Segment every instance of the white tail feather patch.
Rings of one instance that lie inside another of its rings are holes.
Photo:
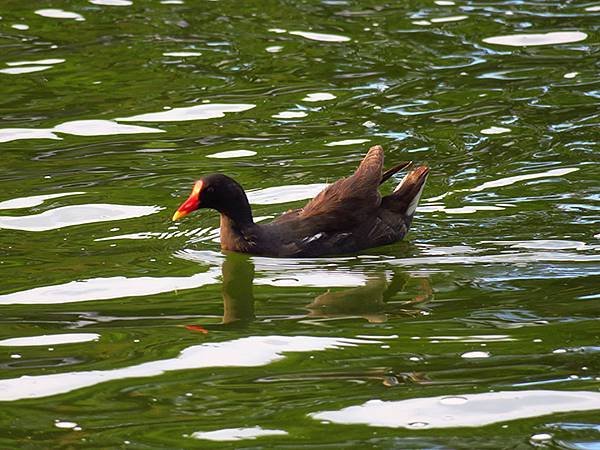
[[[407,174],[401,181],[394,190],[394,192],[397,192],[403,185],[407,180],[409,176],[409,174]]]
[[[406,214],[406,215],[410,216],[414,215],[415,211],[417,207],[422,193],[424,189],[425,183],[423,183],[417,194],[412,200],[407,209]]]

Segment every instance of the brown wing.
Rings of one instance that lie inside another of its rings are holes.
[[[350,178],[356,178],[364,185],[368,185],[372,190],[376,190],[381,181],[384,161],[384,152],[381,146],[377,145],[370,148],[367,154],[355,172]]]
[[[369,215],[379,207],[381,199],[378,189],[382,176],[384,153],[381,146],[374,146],[369,151],[353,175],[339,180],[332,184],[322,191],[303,208],[297,214],[297,218],[311,221],[318,220],[324,231],[331,230],[347,229],[362,221],[365,215]]]

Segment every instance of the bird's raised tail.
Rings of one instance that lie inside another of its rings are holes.
[[[395,174],[400,171],[408,167],[412,164],[412,161],[406,161],[408,162],[403,162],[398,164],[390,169],[384,172],[381,178],[380,184],[382,184]]]
[[[382,206],[387,209],[397,213],[401,213],[408,217],[412,217],[416,209],[426,182],[429,170],[428,166],[419,166],[407,174],[395,189],[393,193],[387,196],[382,199]]]

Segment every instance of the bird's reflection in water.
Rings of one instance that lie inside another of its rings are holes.
[[[364,285],[348,288],[337,288],[319,295],[307,306],[308,311],[303,321],[312,323],[340,318],[363,318],[372,323],[385,322],[389,314],[400,314],[411,315],[418,314],[422,310],[415,306],[432,299],[434,293],[427,275],[414,276],[397,269],[390,274],[381,269],[360,273],[366,281]],[[222,266],[222,281],[223,317],[221,323],[206,326],[209,330],[244,327],[255,320],[255,304],[254,289],[255,265],[251,256],[238,253],[227,253]],[[388,388],[409,384],[427,384],[432,383],[424,372],[403,371],[402,368],[378,367],[357,373],[331,372],[311,373],[311,377],[344,379],[369,380],[378,381]],[[419,280],[418,294],[408,297],[406,290],[408,284],[412,285],[415,278]],[[259,284],[276,285],[280,274],[274,274],[271,278],[261,278]],[[191,325],[189,329],[207,331],[204,327]],[[303,316],[293,315],[297,320]]]
[[[420,310],[414,307],[417,304],[430,300],[433,295],[429,277],[425,276],[418,277],[420,284],[418,295],[406,299],[406,287],[415,277],[396,269],[391,275],[382,270],[375,270],[361,273],[367,279],[364,285],[354,287],[331,290],[319,295],[306,307],[309,311],[305,318],[310,320],[361,317],[373,323],[385,322],[389,313],[411,315],[418,314]],[[254,286],[255,266],[251,256],[237,253],[228,253],[222,265],[222,293],[224,305],[222,325],[244,325],[255,319],[254,297]],[[405,298],[401,301],[394,301],[399,299],[401,292]]]
[[[255,318],[254,307],[254,299],[253,286],[255,267],[249,256],[241,253],[228,253],[222,265],[222,292],[224,308],[222,324],[237,324],[242,325],[251,321]]]
[[[379,271],[366,274],[368,279],[364,285],[337,291],[329,291],[316,297],[314,301],[306,307],[310,310],[309,317],[327,318],[346,317],[350,316],[361,317],[372,323],[381,323],[387,320],[386,304],[398,294],[404,291],[411,277],[407,274],[399,271],[394,271],[390,282],[384,271]],[[406,305],[423,302],[432,298],[432,291],[428,278],[421,278],[423,293],[403,302]],[[418,310],[405,308],[400,311],[408,315],[417,314]]]

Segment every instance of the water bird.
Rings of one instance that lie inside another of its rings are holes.
[[[377,145],[370,148],[368,152],[354,173],[329,185],[302,208],[286,212],[269,223],[255,223],[247,196],[241,185],[233,179],[223,174],[209,174],[196,181],[188,198],[174,213],[173,222],[198,209],[214,209],[220,213],[220,241],[222,250],[272,257],[312,257],[329,256],[353,253],[369,248],[390,244],[400,240],[407,234],[426,181],[429,170],[426,166],[418,166],[406,175],[391,194],[382,197],[378,187],[398,172],[410,166],[412,162],[402,162],[384,172],[384,152],[382,147]]]

